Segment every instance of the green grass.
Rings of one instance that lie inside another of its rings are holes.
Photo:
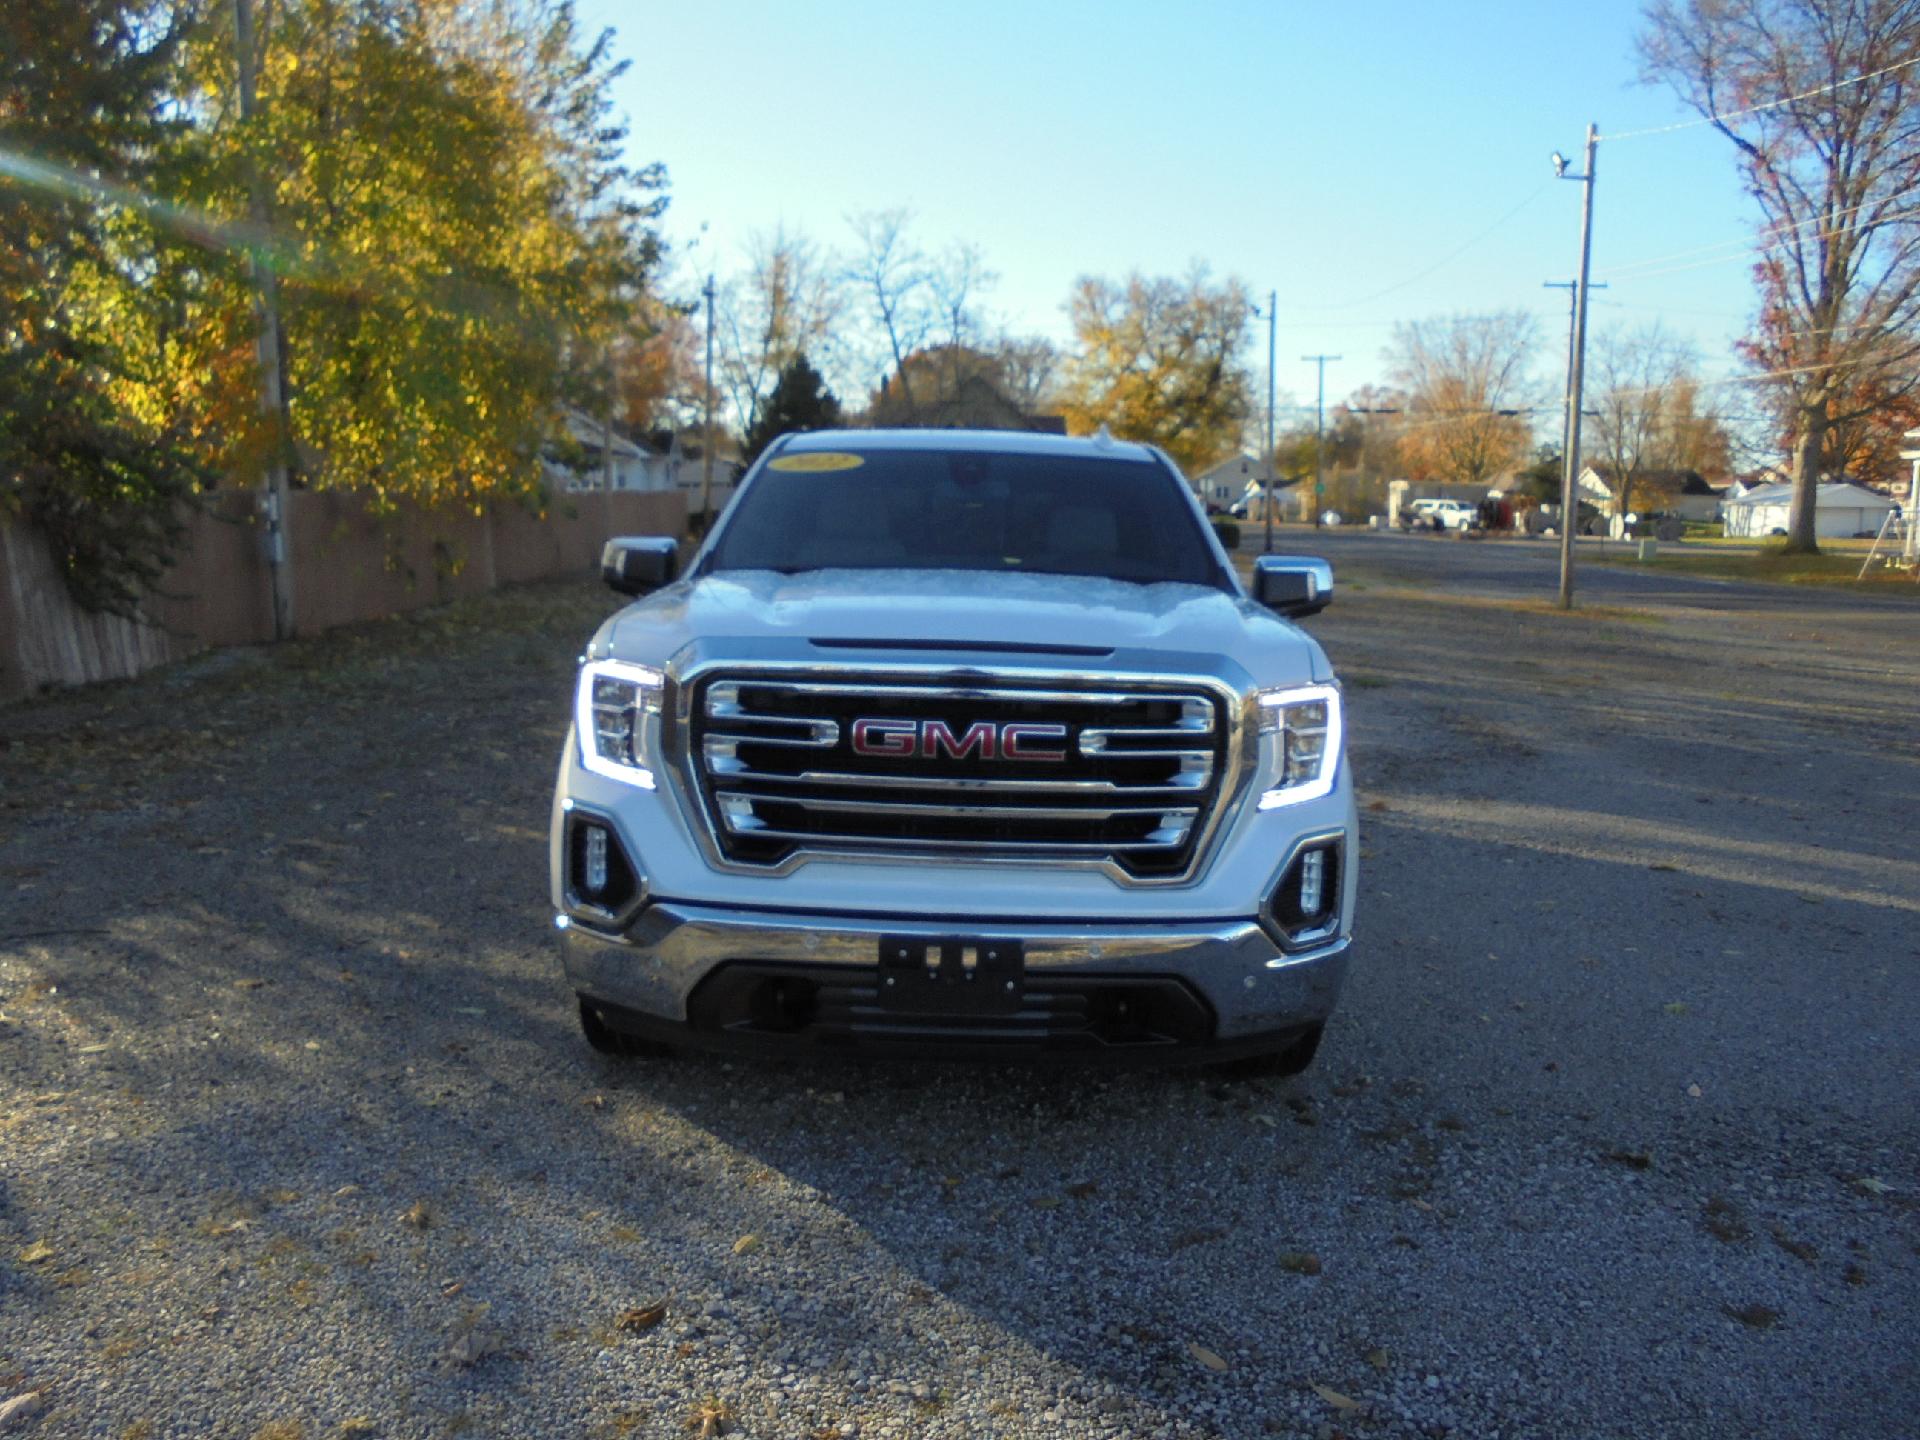
[[[1920,587],[1911,571],[1894,571],[1876,564],[1864,580],[1858,579],[1865,546],[1848,546],[1846,550],[1812,555],[1787,554],[1777,542],[1754,549],[1728,550],[1691,545],[1662,545],[1653,560],[1641,562],[1630,551],[1582,557],[1582,563],[1634,566],[1655,571],[1769,583],[1825,585],[1877,593],[1910,594],[1920,603]]]

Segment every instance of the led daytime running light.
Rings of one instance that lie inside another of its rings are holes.
[[[1258,809],[1268,810],[1323,797],[1333,792],[1344,745],[1343,707],[1338,686],[1314,685],[1259,692],[1260,731],[1274,736],[1273,785],[1260,796]],[[1297,764],[1303,773],[1292,773]]]
[[[645,753],[644,729],[647,715],[658,712],[664,676],[657,669],[616,660],[591,662],[582,667],[578,681],[575,722],[582,765],[591,772],[651,790],[657,785]]]

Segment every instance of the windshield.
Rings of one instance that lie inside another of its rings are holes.
[[[1178,582],[1227,588],[1227,582],[1175,477],[1155,461],[972,451],[852,450],[792,452],[775,457],[740,494],[708,564],[708,570],[949,569],[1098,576],[1139,583]]]

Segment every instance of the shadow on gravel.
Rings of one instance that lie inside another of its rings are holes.
[[[318,1432],[365,1413],[400,1433],[673,1433],[708,1393],[737,1405],[749,1433],[796,1434],[849,1421],[910,1434],[1304,1433],[1352,1418],[1311,1386],[1362,1399],[1388,1432],[1874,1433],[1886,1398],[1915,1389],[1902,1335],[1915,1298],[1909,1217],[1852,1185],[1913,1157],[1915,871],[1896,820],[1917,798],[1903,681],[1848,653],[1762,646],[1595,620],[1570,633],[1528,614],[1352,599],[1317,630],[1353,684],[1354,758],[1364,788],[1361,961],[1317,1069],[1295,1083],[1227,1083],[1203,1071],[1084,1073],[1009,1066],[609,1064],[581,1045],[547,945],[543,825],[572,643],[600,606],[582,592],[394,649],[342,639],[292,670],[226,671],[206,690],[127,686],[103,720],[78,696],[14,721],[0,878],[0,1377],[54,1385],[48,1431],[123,1430],[161,1412],[174,1433],[242,1434],[290,1417]],[[1777,779],[1844,726],[1872,741],[1853,759],[1826,751],[1791,793]],[[1759,1304],[1785,1319],[1764,1337],[1727,1311]],[[664,1322],[622,1331],[622,1312],[666,1298]],[[121,759],[142,745],[169,759],[129,781]]]

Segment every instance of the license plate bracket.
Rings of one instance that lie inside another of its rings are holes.
[[[1025,957],[1023,941],[998,938],[903,936],[882,936],[878,948],[879,1004],[884,1011],[928,1015],[987,1015],[1012,1013],[1020,1008],[1024,999]]]

